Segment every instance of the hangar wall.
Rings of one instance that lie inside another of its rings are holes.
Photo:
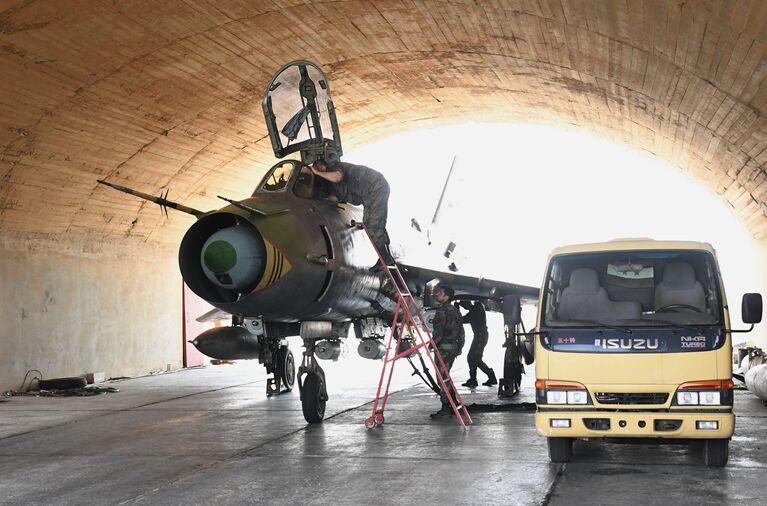
[[[42,238],[4,234],[0,238],[0,389],[19,388],[27,369],[39,369],[45,378],[80,375],[89,372],[105,372],[108,377],[132,376],[181,367],[181,344],[182,326],[181,281],[174,249],[153,247],[138,241],[125,244],[101,244],[83,239],[76,242],[65,238]]]

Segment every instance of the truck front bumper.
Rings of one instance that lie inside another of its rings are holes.
[[[734,430],[735,418],[733,413],[728,411],[708,412],[621,412],[587,411],[538,411],[535,416],[536,429],[539,435],[550,437],[574,437],[581,438],[614,437],[701,439],[726,439],[731,437]],[[565,420],[569,420],[569,427],[565,427]]]

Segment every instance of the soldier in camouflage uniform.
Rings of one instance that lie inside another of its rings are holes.
[[[467,361],[469,366],[469,380],[462,385],[473,388],[479,385],[476,378],[478,368],[488,376],[488,380],[482,384],[489,387],[497,384],[497,379],[493,370],[482,359],[483,353],[488,340],[488,333],[486,315],[485,309],[480,301],[462,301],[460,305],[469,312],[463,317],[463,324],[467,323],[471,325],[473,336],[467,357]]]
[[[375,245],[388,265],[393,265],[394,261],[389,250],[389,237],[385,227],[388,213],[388,200],[390,192],[389,184],[382,174],[368,167],[344,162],[327,162],[322,159],[318,159],[312,164],[312,169],[315,174],[334,183],[333,192],[339,200],[355,205],[362,205],[364,209],[363,222],[369,233]]]
[[[433,321],[433,331],[432,336],[447,370],[442,372],[443,377],[447,391],[443,390],[439,394],[443,406],[439,411],[431,415],[432,418],[452,416],[453,411],[447,396],[452,394],[453,389],[449,377],[449,371],[458,355],[460,355],[465,339],[461,313],[459,309],[450,303],[454,295],[454,290],[448,286],[441,286],[436,293],[436,300],[441,305],[437,308]],[[435,354],[435,362],[439,369],[440,363]]]

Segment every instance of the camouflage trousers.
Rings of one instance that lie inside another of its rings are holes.
[[[492,370],[482,359],[485,347],[486,347],[488,339],[488,334],[486,330],[485,332],[479,332],[473,336],[472,342],[467,356],[467,360],[469,368],[469,374],[471,379],[476,379],[477,367],[484,373],[489,376]]]
[[[369,188],[365,195],[363,203],[363,222],[377,248],[382,251],[389,245],[389,237],[386,229],[386,225],[388,214],[388,202],[390,191],[388,183],[385,179],[381,178],[375,185]]]
[[[456,356],[449,352],[444,351],[440,351],[440,354],[445,365],[446,371],[441,368],[440,361],[435,353],[434,358],[435,364],[443,378],[447,392],[442,387],[437,379],[438,386],[440,387],[440,399],[444,408],[445,406],[450,407],[450,402],[448,398],[449,393],[455,403],[456,401],[453,391],[452,381],[450,378],[449,372],[455,360]]]

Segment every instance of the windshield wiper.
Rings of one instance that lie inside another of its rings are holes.
[[[673,326],[678,328],[682,328],[696,332],[699,334],[703,333],[705,329],[686,324],[675,322],[672,320],[660,319],[654,318],[646,320],[640,319],[630,320],[633,321],[647,323],[658,323]]]
[[[562,321],[589,324],[597,327],[604,328],[621,331],[627,334],[632,334],[632,330],[625,327],[611,325],[601,322],[594,320],[572,319],[567,319],[565,320],[559,320]]]
[[[676,322],[673,320],[667,320],[656,318],[651,319],[653,320],[641,320],[647,322],[653,322],[664,323],[673,327],[678,327],[684,329],[691,330],[699,334],[703,334],[704,329],[683,323]]]

